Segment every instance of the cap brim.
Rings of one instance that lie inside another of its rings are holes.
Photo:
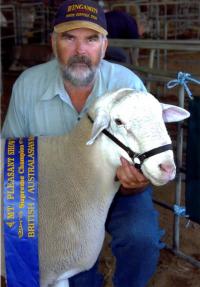
[[[80,21],[76,20],[78,21],[70,21],[59,24],[55,26],[54,27],[54,31],[58,33],[62,33],[63,32],[72,30],[82,28],[88,28],[98,32],[106,36],[108,33],[105,29],[98,25],[94,23],[85,21]]]

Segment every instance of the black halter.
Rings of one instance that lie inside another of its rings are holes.
[[[141,169],[141,165],[143,164],[144,160],[154,155],[164,152],[168,150],[172,150],[172,144],[167,144],[150,150],[141,154],[136,153],[130,149],[130,148],[125,145],[113,135],[107,130],[105,129],[101,131],[104,134],[108,137],[119,146],[127,152],[129,156],[132,160],[134,164],[134,165],[137,169]],[[91,118],[89,114],[87,114],[88,118],[92,123],[94,122],[92,118]]]

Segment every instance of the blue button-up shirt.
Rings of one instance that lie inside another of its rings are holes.
[[[65,89],[57,60],[54,60],[28,69],[20,75],[14,85],[11,99],[7,115],[3,126],[2,135],[4,137],[21,137],[33,135],[35,136],[44,135],[61,135],[69,132],[85,114],[92,103],[96,98],[101,96],[107,92],[113,91],[120,88],[133,88],[139,90],[146,90],[141,80],[133,72],[122,66],[108,62],[103,60],[98,70],[97,75],[93,89],[80,113],[75,109],[68,94]]]

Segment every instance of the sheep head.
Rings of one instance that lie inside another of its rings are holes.
[[[107,94],[99,99],[91,110],[90,113],[94,120],[93,128],[91,137],[87,144],[93,144],[100,134],[102,135],[102,130],[106,129],[125,145],[138,154],[141,154],[155,148],[172,143],[165,126],[165,122],[173,122],[180,121],[188,117],[189,117],[189,112],[179,107],[160,103],[152,94],[145,92],[140,92],[129,89],[122,89],[115,92]],[[144,161],[141,167],[143,174],[155,185],[162,185],[173,179],[175,176],[175,164],[172,150],[167,150],[167,151],[151,156]],[[122,156],[132,163],[132,161],[128,154],[120,147],[104,135],[100,137],[102,146],[108,155],[108,159],[113,165],[118,166],[120,165],[120,157]]]

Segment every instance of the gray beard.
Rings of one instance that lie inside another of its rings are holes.
[[[69,60],[68,64],[64,66],[61,66],[61,69],[64,81],[68,81],[74,86],[79,87],[83,86],[81,87],[87,86],[87,85],[92,83],[95,77],[97,70],[98,66],[94,66],[93,68],[90,59],[84,56],[75,56],[70,59]],[[84,65],[80,67],[75,65],[81,64]]]

